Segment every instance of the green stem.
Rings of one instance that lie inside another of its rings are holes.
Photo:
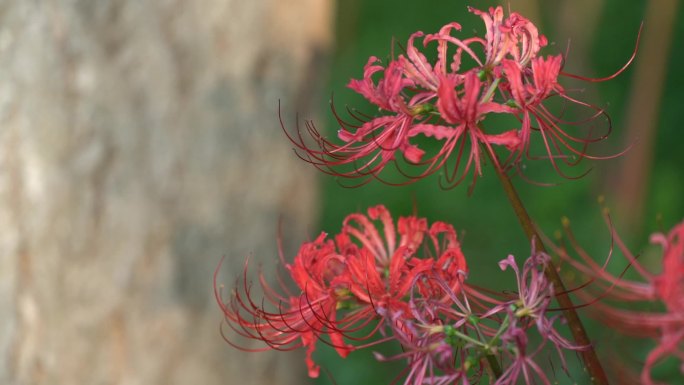
[[[494,353],[493,347],[497,344],[500,336],[505,330],[509,323],[508,315],[506,318],[497,332],[489,341],[489,342],[483,345],[483,351],[486,359],[489,365],[493,379],[498,379],[503,374],[501,367],[497,358]],[[474,322],[472,320],[471,322],[478,334],[480,338],[484,339],[484,335],[478,325],[479,320]]]
[[[499,339],[501,335],[507,329],[510,322],[508,314],[495,334],[487,345],[485,350],[486,354],[486,358],[492,371],[494,379],[498,379],[502,374],[502,370],[498,360],[492,352],[490,347],[499,343]]]
[[[496,379],[500,378],[502,374],[502,370],[500,365],[497,359],[494,354],[490,353],[486,353],[486,358],[489,364],[491,371],[492,369],[493,377]]]
[[[502,374],[502,370],[500,365],[496,357],[492,352],[492,343],[494,339],[488,343],[484,343],[469,336],[459,331],[454,328],[450,328],[449,331],[445,330],[445,334],[451,336],[455,336],[463,340],[481,348],[488,362],[494,378],[498,379]]]
[[[593,385],[609,385],[608,380],[584,327],[578,315],[553,262],[549,261],[544,271],[547,278],[552,282],[557,300],[567,321],[574,339],[578,345],[588,347],[580,352]],[[498,158],[489,149],[485,149],[496,171],[497,175],[526,235],[533,243],[537,252],[546,252],[543,242],[510,179],[501,168]]]
[[[507,314],[504,320],[494,336],[492,337],[490,341],[490,345],[497,343],[501,335],[507,330],[510,323],[510,319],[508,314]]]
[[[488,345],[465,334],[458,331],[458,330],[454,329],[447,334],[452,335],[457,337],[463,340],[481,348],[488,348]]]

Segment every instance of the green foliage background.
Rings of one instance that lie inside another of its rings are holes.
[[[468,196],[468,181],[451,190],[440,190],[437,175],[407,186],[394,187],[375,182],[353,189],[342,187],[334,177],[324,176],[320,178],[324,192],[320,230],[338,233],[343,218],[351,212],[364,211],[371,205],[385,204],[395,216],[411,214],[415,209],[420,217],[452,223],[459,233],[470,268],[470,281],[496,289],[503,289],[513,283],[512,274],[501,273],[496,263],[510,253],[522,260],[529,254],[529,246],[491,168],[485,165],[484,177],[479,180],[472,194]],[[433,0],[429,1],[339,0],[337,16],[337,49],[333,59],[329,86],[339,110],[348,105],[373,114],[368,102],[345,87],[350,78],[361,78],[364,65],[371,54],[384,59],[401,49],[392,39],[404,46],[410,34],[415,31],[434,32],[447,22],[456,21],[463,25],[462,36],[468,36],[472,31],[485,32],[481,19],[467,11],[467,4],[483,10],[496,3],[488,1]],[[684,217],[684,154],[682,147],[684,116],[682,90],[684,83],[684,55],[676,48],[684,46],[684,23],[677,23],[673,33],[665,87],[659,114],[653,164],[648,182],[648,193],[644,221],[626,242],[636,252],[648,249],[648,233],[670,228]],[[607,194],[607,206],[611,206],[610,180],[620,165],[620,159],[583,162],[583,168],[594,168],[581,180],[565,180],[544,168],[531,171],[538,179],[557,183],[551,187],[541,187],[514,177],[514,182],[531,215],[548,236],[560,228],[560,218],[568,215],[582,244],[599,258],[605,257],[610,241],[608,230],[602,220],[597,196]],[[593,72],[581,75],[601,77],[615,72],[632,54],[639,26],[645,18],[646,1],[606,0],[585,66]],[[401,363],[375,363],[370,351],[354,352],[345,360],[340,359],[330,347],[322,346],[316,354],[325,370],[315,384],[389,384],[403,367]],[[635,79],[633,66],[617,78],[604,83],[588,85],[593,90],[585,94],[597,99],[589,102],[606,108],[613,121],[612,149],[623,146],[622,129],[625,125],[626,105]],[[561,1],[538,3],[542,19],[538,26],[552,44],[542,50],[543,55],[565,53],[567,42],[555,40]],[[617,337],[592,326],[591,336],[599,342],[599,349],[604,358],[612,358],[610,345]],[[573,371],[570,379],[556,367],[558,383],[582,383],[586,381],[572,356]],[[319,127],[327,126],[328,137],[334,137],[337,126],[323,100],[320,106],[328,120],[318,122]],[[623,359],[641,363],[651,345],[645,342],[641,348],[626,353]],[[678,375],[675,363],[667,363],[659,368],[659,376]],[[613,217],[620,232],[620,213],[613,211]],[[658,259],[645,261],[658,271]],[[509,8],[516,11],[516,1],[512,0]],[[566,67],[567,72],[575,73],[574,69]]]

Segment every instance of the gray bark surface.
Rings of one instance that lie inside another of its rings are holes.
[[[318,205],[313,171],[294,156],[277,123],[277,104],[282,98],[285,110],[306,113],[316,92],[316,77],[330,44],[330,2],[325,0],[87,1],[12,1],[0,3],[0,339],[0,384],[300,384],[305,372],[301,355],[248,354],[231,349],[218,334],[222,316],[212,296],[212,273],[223,255],[227,259],[220,279],[228,286],[242,269],[245,256],[266,263],[276,259],[277,221],[282,217],[290,257],[299,242],[312,234],[311,223]]]

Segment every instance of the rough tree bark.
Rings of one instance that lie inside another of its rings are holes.
[[[299,384],[304,365],[297,357],[244,354],[232,350],[219,336],[220,313],[212,298],[212,272],[225,254],[230,271],[224,280],[229,285],[247,255],[268,260],[275,258],[277,220],[283,218],[286,234],[305,239],[316,207],[316,189],[311,170],[293,156],[277,125],[277,102],[282,98],[290,111],[306,112],[316,88],[314,78],[329,47],[331,3],[327,0],[81,1],[11,1],[0,4],[0,317],[0,384]]]

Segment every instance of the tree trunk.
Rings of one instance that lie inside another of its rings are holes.
[[[0,4],[0,315],[0,384],[300,384],[304,366],[299,355],[244,354],[229,347],[220,337],[221,314],[213,298],[212,275],[222,256],[226,256],[223,279],[228,285],[241,270],[245,256],[268,263],[277,259],[276,238],[278,218],[286,224],[284,233],[290,253],[299,240],[306,238],[316,209],[316,186],[311,169],[296,158],[278,126],[277,103],[282,98],[286,110],[305,113],[315,93],[315,78],[330,45],[330,2],[322,0],[88,1],[13,1]]]

